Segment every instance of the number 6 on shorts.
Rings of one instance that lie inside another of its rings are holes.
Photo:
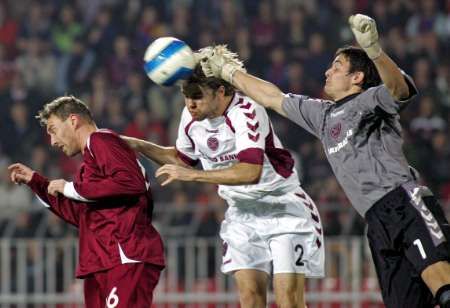
[[[110,293],[107,299],[106,300],[106,304],[107,308],[113,308],[117,307],[117,306],[119,302],[119,298],[117,294],[115,293],[117,289],[118,288],[114,287],[113,288]]]

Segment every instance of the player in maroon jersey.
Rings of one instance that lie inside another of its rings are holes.
[[[104,129],[98,129],[87,106],[80,100],[72,96],[62,96],[45,105],[37,117],[46,128],[51,140],[51,145],[60,149],[68,156],[83,155],[83,163],[71,182],[60,179],[50,181],[39,173],[20,163],[16,163],[9,166],[11,180],[17,184],[25,183],[32,189],[42,203],[58,216],[79,229],[79,261],[76,276],[84,279],[85,307],[105,307],[150,307],[154,290],[164,265],[163,246],[160,236],[151,223],[153,204],[150,188],[144,169],[140,164],[133,150],[115,132]]]

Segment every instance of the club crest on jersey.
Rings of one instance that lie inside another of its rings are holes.
[[[209,137],[207,140],[207,145],[212,151],[216,151],[218,149],[219,143],[218,139],[214,137]]]
[[[333,126],[330,130],[330,134],[332,138],[337,140],[339,138],[342,128],[342,127],[341,123],[337,123],[337,124]]]

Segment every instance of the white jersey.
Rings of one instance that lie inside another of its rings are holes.
[[[201,121],[194,121],[188,110],[184,108],[180,122],[176,146],[180,159],[193,166],[200,160],[204,170],[213,170],[227,168],[238,162],[243,162],[264,165],[259,183],[251,185],[241,185],[237,186],[225,185],[219,185],[218,194],[232,205],[240,205],[254,201],[269,202],[279,196],[297,189],[300,185],[297,174],[294,168],[294,162],[289,152],[285,150],[273,130],[272,126],[265,109],[257,104],[252,99],[236,92],[229,106],[222,116],[212,119],[205,119]]]

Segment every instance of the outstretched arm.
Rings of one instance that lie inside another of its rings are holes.
[[[366,52],[375,65],[377,69],[381,79],[393,98],[397,101],[401,101],[408,98],[410,94],[408,86],[400,70],[396,64],[388,55],[384,53],[379,44],[378,39],[378,34],[375,22],[373,19],[368,16],[360,14],[350,16],[349,23],[352,30],[358,43]]]
[[[180,165],[185,166],[184,162],[178,157],[175,147],[164,147],[151,142],[132,137],[125,136],[121,136],[129,145],[129,146],[149,159],[160,165],[171,164]]]
[[[205,75],[209,77],[213,76],[224,80],[230,83],[259,104],[267,108],[270,108],[285,116],[285,114],[282,108],[283,94],[277,86],[267,81],[258,78],[247,73],[242,63],[239,59],[237,54],[232,52],[224,45],[218,45],[216,46],[211,46],[201,49],[196,54],[200,60],[200,64]]]
[[[286,116],[282,108],[282,104],[284,96],[283,92],[274,84],[251,75],[242,71],[236,71],[233,75],[232,84],[246,95],[250,97],[256,102],[265,107],[272,109],[281,115]]]
[[[40,202],[46,207],[67,222],[77,227],[79,226],[80,211],[85,204],[81,202],[76,202],[65,197],[61,194],[49,191],[49,180],[39,174],[27,166],[19,163],[16,163],[9,166],[10,176],[11,181],[17,184],[25,184],[29,186],[31,190],[35,193]]]
[[[254,184],[258,183],[262,172],[262,165],[256,164],[244,163],[240,162],[228,168],[217,170],[209,170],[205,171],[201,170],[191,169],[185,167],[174,165],[164,165],[156,171],[156,177],[163,178],[161,185],[164,186],[176,180],[183,181],[190,181],[201,182],[225,185],[239,185]]]

